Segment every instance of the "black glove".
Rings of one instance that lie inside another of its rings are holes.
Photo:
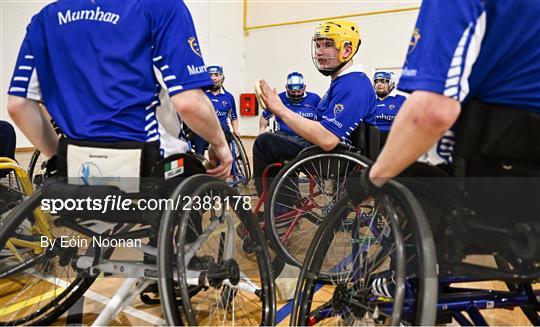
[[[372,183],[369,177],[369,173],[371,169],[371,165],[369,167],[360,171],[356,170],[351,173],[347,178],[346,184],[347,196],[355,206],[363,202],[368,196],[372,196],[380,192],[381,189]]]
[[[51,177],[55,176],[58,172],[58,160],[59,160],[57,155],[53,155],[52,157],[42,163],[42,167],[45,171],[45,177]]]

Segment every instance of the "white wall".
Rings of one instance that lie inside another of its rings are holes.
[[[226,79],[225,80],[224,87],[235,96],[237,104],[237,112],[239,116],[239,96],[244,90],[244,53],[243,12],[243,1],[195,1],[186,1],[194,20],[204,60],[207,65],[222,65]],[[244,117],[239,117],[239,126],[241,133],[246,133],[246,127],[250,125],[251,121],[246,122]]]
[[[206,64],[219,64],[224,66],[226,78],[225,87],[234,94],[238,102],[240,93],[252,92],[254,83],[258,78],[264,78],[279,90],[283,90],[286,76],[290,71],[301,71],[306,78],[308,89],[323,95],[329,84],[329,79],[318,73],[312,64],[310,50],[310,40],[317,22],[255,30],[250,30],[248,37],[243,34],[243,0],[190,0],[186,1],[194,19],[201,47]],[[352,18],[359,26],[363,43],[354,61],[363,64],[367,73],[371,74],[375,68],[394,67],[401,67],[418,11]],[[278,23],[396,8],[418,6],[420,1],[403,1],[387,0],[371,1],[271,0],[247,0],[248,4],[247,10],[248,26]],[[0,103],[0,119],[9,120],[6,109],[6,94],[20,44],[24,36],[26,26],[32,16],[50,1],[41,0],[27,1],[0,1],[0,54],[1,76]],[[258,117],[240,117],[240,131],[246,135],[256,135],[258,130]],[[32,146],[19,132],[17,146],[21,147]]]

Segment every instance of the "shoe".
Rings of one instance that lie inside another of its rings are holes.
[[[392,299],[396,288],[395,282],[393,278],[394,276],[394,272],[389,270],[390,271],[385,271],[379,274],[372,280],[371,285],[371,289],[373,294],[377,296]]]

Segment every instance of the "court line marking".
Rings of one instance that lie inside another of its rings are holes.
[[[34,304],[39,303],[40,300],[44,299],[48,299],[53,297],[60,293],[65,289],[56,289],[51,291],[35,296],[29,299],[23,300],[19,302],[15,303],[4,308],[0,308],[0,316],[6,315],[25,308]]]
[[[144,311],[135,308],[131,306],[127,306],[121,311],[134,317],[152,324],[161,326],[166,325],[165,320]],[[104,305],[107,305],[111,298],[97,293],[88,289],[83,296],[91,300],[95,301]],[[33,268],[31,274],[34,276],[42,279],[58,286],[65,289],[69,286],[69,283],[59,278],[55,277],[46,277],[40,276]],[[77,286],[74,290],[78,288]]]

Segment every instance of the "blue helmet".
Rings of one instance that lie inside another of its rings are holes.
[[[383,71],[379,71],[374,74],[373,81],[375,85],[376,80],[380,80],[387,81],[389,85],[389,91],[387,92],[391,92],[394,89],[395,85],[395,77],[394,73],[390,72]]]
[[[302,74],[298,72],[292,72],[287,76],[287,80],[286,89],[289,90],[299,90],[303,89],[305,85],[304,78]]]
[[[210,73],[219,74],[223,74],[223,67],[218,65],[213,65],[211,66],[207,66],[207,71],[210,75]]]

